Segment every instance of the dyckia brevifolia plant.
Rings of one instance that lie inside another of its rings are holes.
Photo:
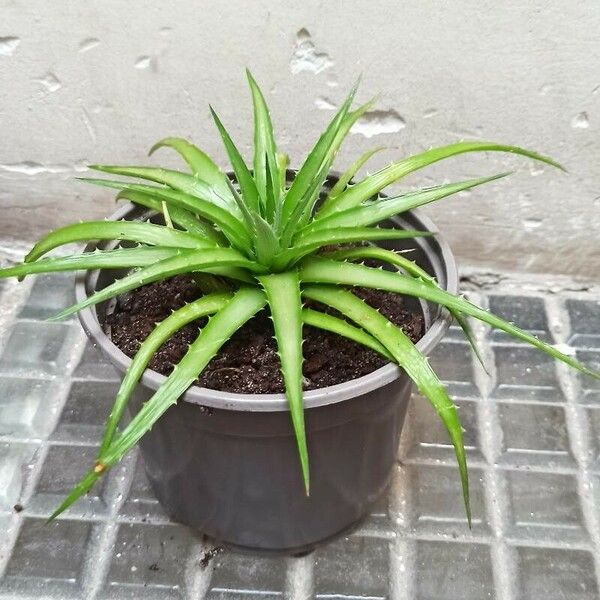
[[[254,112],[254,152],[252,169],[244,160],[216,113],[210,109],[235,174],[231,179],[204,152],[182,138],[164,138],[149,151],[168,146],[180,154],[191,172],[139,166],[90,166],[93,170],[137,180],[84,179],[90,183],[119,190],[118,196],[163,216],[158,225],[145,221],[95,221],[73,224],[51,232],[37,243],[21,264],[0,270],[0,277],[23,277],[31,274],[72,270],[129,269],[128,274],[56,316],[57,320],[133,289],[180,274],[192,274],[203,294],[161,321],[140,346],[125,375],[108,419],[95,464],[50,518],[65,510],[136,444],[170,406],[174,405],[236,330],[263,309],[270,310],[306,494],[310,489],[309,461],[303,414],[302,363],[303,324],[327,330],[369,347],[403,368],[435,409],[447,429],[457,457],[467,515],[470,521],[468,478],[462,430],[456,408],[428,362],[404,332],[350,291],[353,285],[421,298],[445,307],[453,315],[476,351],[467,317],[475,318],[507,333],[591,376],[600,377],[572,358],[508,322],[439,287],[433,277],[402,254],[378,247],[375,242],[432,235],[426,232],[377,227],[380,223],[398,214],[500,178],[507,173],[441,185],[389,197],[378,195],[389,185],[415,171],[443,159],[470,152],[497,151],[522,155],[560,168],[554,160],[521,148],[487,142],[465,141],[430,150],[395,162],[353,183],[354,176],[375,151],[364,154],[329,189],[325,184],[337,152],[354,123],[372,106],[371,102],[352,110],[356,87],[352,90],[291,181],[286,180],[288,157],[278,153],[265,98],[248,72]],[[154,353],[180,328],[207,315],[209,319],[174,370],[122,431],[117,430],[129,399]],[[121,240],[137,244],[54,258],[41,258],[48,252],[64,244],[89,240]],[[333,314],[304,306],[304,299],[334,309]],[[366,259],[388,265],[388,270],[364,265]]]

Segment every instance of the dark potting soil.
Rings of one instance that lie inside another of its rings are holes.
[[[263,310],[238,330],[206,367],[199,378],[199,384],[204,387],[224,391],[242,393],[270,393],[283,392],[284,388],[272,325],[267,310]],[[144,340],[159,322],[186,303],[199,298],[201,294],[190,276],[177,276],[170,279],[150,284],[119,297],[114,312],[106,317],[105,328],[114,343],[129,357],[133,357]],[[387,361],[377,353],[345,338],[310,326],[304,326],[304,389],[321,388],[361,377],[385,365]],[[397,325],[415,342],[422,337],[424,330],[423,316],[407,311],[402,297],[393,293],[359,288],[352,291]],[[167,376],[186,353],[189,344],[195,340],[206,319],[200,319],[180,330],[164,344],[149,363],[150,368]]]

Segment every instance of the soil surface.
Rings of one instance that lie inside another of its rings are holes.
[[[224,391],[240,393],[269,393],[284,392],[284,387],[269,313],[264,309],[241,328],[223,347],[207,366],[199,378],[199,384],[204,387]],[[145,286],[119,297],[114,312],[106,317],[105,329],[115,344],[129,357],[135,356],[140,344],[150,333],[158,322],[186,303],[202,296],[190,276],[178,276]],[[388,361],[375,352],[335,334],[305,325],[303,352],[305,360],[303,365],[304,389],[315,389],[340,383],[366,375],[385,365]],[[352,291],[397,325],[415,342],[424,334],[423,315],[413,314],[406,309],[402,297],[394,293],[357,288]],[[163,345],[150,362],[149,367],[167,376],[186,352],[189,344],[195,340],[206,319],[201,319],[186,326]],[[311,306],[324,310],[324,307],[311,302]]]

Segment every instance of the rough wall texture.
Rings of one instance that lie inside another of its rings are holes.
[[[71,181],[90,162],[141,163],[151,143],[168,134],[188,136],[225,163],[206,105],[212,102],[244,150],[250,149],[250,104],[242,67],[249,65],[269,96],[280,144],[297,165],[358,73],[364,75],[359,100],[379,91],[379,109],[350,137],[338,160],[342,167],[357,153],[375,144],[389,147],[374,159],[372,168],[427,147],[463,139],[489,139],[527,146],[553,156],[568,167],[568,175],[507,156],[459,157],[413,176],[397,189],[517,168],[513,177],[428,208],[450,240],[463,263],[527,271],[564,273],[591,278],[600,276],[600,4],[595,0],[565,3],[559,0],[430,2],[380,0],[375,3],[331,1],[214,3],[184,0],[161,3],[124,3],[116,0],[82,1],[3,0],[0,15],[0,239],[30,239],[47,229],[73,219],[107,215],[113,207],[110,193]],[[166,152],[155,160],[175,166],[176,160]]]

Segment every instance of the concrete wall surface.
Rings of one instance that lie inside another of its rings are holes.
[[[457,157],[416,174],[392,188],[397,190],[516,169],[514,176],[426,208],[451,242],[463,264],[597,279],[600,274],[600,5],[597,0],[420,1],[378,0],[373,2],[309,0],[301,2],[171,0],[167,2],[1,0],[0,11],[0,238],[7,247],[15,240],[30,240],[50,228],[73,220],[105,216],[114,208],[111,191],[89,187],[74,181],[88,162],[178,165],[177,158],[166,149],[147,160],[146,152],[155,141],[167,135],[188,136],[226,166],[223,152],[206,104],[213,104],[247,156],[251,140],[251,108],[243,67],[250,67],[270,101],[280,148],[291,155],[293,167],[298,165],[357,76],[363,74],[358,100],[380,93],[378,106],[348,139],[335,166],[342,168],[366,148],[382,145],[388,148],[373,159],[371,170],[410,153],[462,139],[488,139],[529,147],[554,157],[569,169],[567,174],[515,157],[495,154]]]

